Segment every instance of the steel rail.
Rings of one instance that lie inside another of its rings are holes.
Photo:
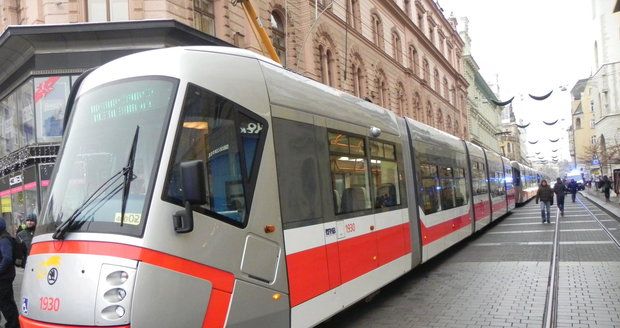
[[[579,197],[577,197],[577,199],[580,204],[597,222],[602,228],[603,230],[614,243],[615,243],[618,248],[620,248],[620,242],[609,230],[598,218],[593,212],[591,212],[589,208],[583,203]]]
[[[545,328],[552,328],[557,326],[557,304],[559,281],[559,272],[558,268],[559,256],[559,235],[560,231],[559,226],[560,209],[557,209],[555,221],[555,225],[553,247],[550,267],[548,280],[547,291],[542,327]]]

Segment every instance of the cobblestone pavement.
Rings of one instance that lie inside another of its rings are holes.
[[[542,224],[538,205],[532,201],[525,206],[517,209],[484,232],[473,237],[418,268],[386,287],[371,302],[361,302],[319,326],[323,328],[344,327],[541,327],[546,295],[552,246],[554,224]],[[601,228],[578,203],[571,203],[568,196],[564,217],[560,219],[560,273],[558,303],[558,327],[620,327],[620,251],[603,232]],[[605,212],[581,198],[591,210],[614,235],[620,236],[620,223]]]

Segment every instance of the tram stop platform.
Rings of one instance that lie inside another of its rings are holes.
[[[620,239],[620,219],[612,214],[614,210],[605,211],[582,194],[578,194],[576,202],[572,204],[570,194],[565,200],[565,217],[559,217],[557,245],[555,239],[557,205],[552,206],[551,224],[542,224],[539,205],[532,201],[500,219],[480,233],[457,245],[440,256],[422,265],[386,287],[369,302],[362,301],[324,323],[320,327],[545,327],[549,324],[558,327],[620,327],[620,246],[611,238]],[[552,261],[555,265],[557,275],[552,274]],[[557,254],[553,262],[554,244]]]
[[[620,194],[615,194],[613,190],[610,193],[610,200],[606,201],[602,192],[594,189],[587,189],[579,193],[600,207],[607,211],[616,216],[620,216]]]

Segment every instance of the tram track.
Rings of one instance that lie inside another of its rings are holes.
[[[560,262],[560,221],[560,210],[557,208],[555,218],[555,225],[552,246],[552,253],[550,263],[546,297],[545,304],[545,308],[543,316],[542,328],[554,328],[558,326],[558,301]],[[599,219],[583,202],[579,197],[576,197],[577,202],[588,214],[582,216],[586,216],[594,220],[601,228],[601,229],[620,251],[620,240],[613,235],[608,227],[604,225],[602,221],[608,221]],[[572,221],[567,221],[563,223],[569,223]]]

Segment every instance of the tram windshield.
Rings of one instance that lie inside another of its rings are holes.
[[[63,230],[114,233],[141,235],[143,229],[153,177],[157,166],[163,140],[178,84],[176,80],[162,77],[147,77],[123,80],[101,86],[79,97],[74,108],[62,155],[50,193],[46,211],[37,234],[55,232],[61,225]]]

